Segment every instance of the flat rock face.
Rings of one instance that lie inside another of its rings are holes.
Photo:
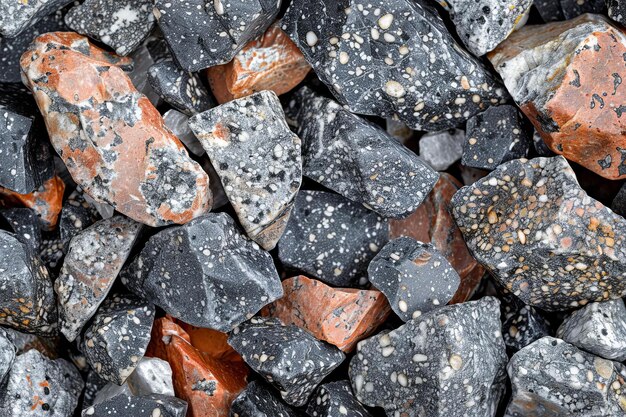
[[[417,208],[423,201],[438,179],[438,174],[409,150],[377,126],[351,113],[334,101],[318,95],[305,86],[296,92],[286,111],[289,117],[294,119],[297,126],[296,132],[303,141],[303,167],[304,175],[348,198],[360,203],[386,217],[404,217]]]
[[[355,286],[365,276],[368,263],[388,240],[388,225],[387,220],[357,204],[334,193],[319,191],[301,190],[296,197],[293,213],[285,231],[278,245],[278,256],[282,264],[288,269],[301,271],[310,276],[335,286]]]
[[[395,114],[410,127],[417,130],[437,131],[457,126],[474,114],[505,99],[507,94],[497,81],[487,72],[477,60],[462,50],[455,42],[435,10],[421,0],[366,1],[362,0],[298,0],[292,2],[282,21],[282,27],[294,41],[318,75],[340,102],[356,113],[389,117]]]
[[[110,204],[118,211],[140,222],[153,226],[186,222],[208,210],[211,196],[208,186],[208,177],[197,163],[190,159],[182,144],[164,125],[160,115],[147,98],[138,92],[120,66],[128,65],[131,61],[107,53],[89,43],[88,39],[73,33],[54,32],[39,36],[23,56],[21,62],[24,79],[33,93],[46,122],[52,144],[63,160],[74,180],[93,198]]]
[[[47,16],[71,2],[71,0],[30,0],[26,1],[18,0],[3,0],[0,4],[0,35],[9,38],[13,38],[18,36],[28,28],[46,16]]]
[[[383,323],[390,313],[389,304],[381,292],[373,290],[361,290],[349,288],[334,288],[326,285],[319,281],[302,276],[297,276],[283,281],[282,285],[285,295],[280,299],[269,305],[262,311],[262,315],[278,318],[283,324],[292,324],[307,330],[317,338],[336,346],[344,352],[351,352],[358,342],[374,333],[379,325]]]
[[[579,415],[584,416],[601,416],[614,417],[623,416],[626,411],[626,398],[621,387],[626,376],[626,368],[622,364],[603,359],[583,351],[559,339],[544,337],[523,349],[513,356],[507,367],[512,386],[512,396],[505,415],[511,417],[544,416],[548,415],[561,416]]]
[[[500,334],[499,303],[495,298],[487,297],[480,300],[447,306],[423,315],[388,333],[381,333],[360,343],[357,347],[357,354],[351,361],[349,373],[353,389],[357,399],[365,405],[383,407],[388,415],[400,415],[408,417],[432,416],[451,417],[489,417],[494,415],[504,389],[505,367],[507,360],[504,343]]]
[[[434,169],[438,171],[442,171],[447,169],[462,157],[463,143],[465,140],[465,131],[456,129],[438,132],[428,133],[421,137],[419,141],[419,155]]]
[[[96,405],[91,406],[83,410],[82,417],[185,417],[187,412],[187,403],[181,399],[171,396],[154,394],[140,397],[135,396],[121,395],[114,397]]]
[[[359,417],[371,417],[371,414],[355,398],[349,381],[340,381],[330,382],[319,386],[309,402],[307,409],[307,414],[312,417],[332,417],[336,416]]]
[[[583,15],[573,20],[536,27],[526,27],[513,34],[488,56],[491,61],[504,80],[508,90],[522,110],[529,118],[550,149],[606,178],[615,179],[626,177],[626,117],[626,86],[622,85],[622,79],[626,78],[623,63],[623,56],[626,52],[626,35],[623,29],[613,25],[603,17],[596,15]]]
[[[181,226],[167,228],[152,236],[121,278],[124,284],[141,296],[152,301],[173,316],[191,324],[223,331],[229,331],[258,312],[262,307],[283,295],[281,284],[271,256],[245,237],[226,213],[211,213]]]
[[[205,149],[222,183],[224,190],[248,236],[268,251],[273,249],[285,230],[293,205],[295,196],[302,182],[301,142],[299,137],[289,129],[278,97],[272,91],[265,91],[226,103],[191,118],[189,125]]]
[[[624,256],[626,256],[622,229],[626,228],[626,220],[587,195],[578,184],[573,171],[563,157],[512,160],[500,166],[488,176],[457,192],[452,201],[452,213],[473,255],[510,291],[526,303],[547,310],[563,310],[583,305],[591,301],[601,301],[622,296],[626,293]]]
[[[281,29],[279,24],[275,23],[267,29],[265,33],[250,42],[227,64],[214,66],[207,69],[207,77],[213,94],[220,103],[243,97],[265,90],[272,90],[278,95],[288,92],[301,82],[309,72],[310,67],[299,49]]]
[[[227,63],[250,41],[265,31],[272,24],[280,9],[280,3],[275,0],[255,0],[231,2],[220,0],[209,2],[202,0],[188,0],[173,2],[166,0],[155,0],[155,14],[158,20],[158,24],[172,53],[180,66],[189,71],[196,71],[213,66]]]
[[[293,410],[283,403],[273,390],[257,380],[249,383],[245,389],[237,397],[233,402],[231,408],[231,417],[297,417],[298,415]]]
[[[345,355],[337,348],[316,339],[309,333],[293,325],[284,325],[276,318],[253,318],[235,329],[230,335],[228,342],[236,351],[240,353],[247,364],[264,378],[280,392],[282,398],[289,404],[295,406],[301,406],[305,404],[317,385],[345,359]]]

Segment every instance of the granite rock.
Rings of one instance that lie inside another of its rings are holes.
[[[82,412],[82,417],[185,417],[187,412],[187,403],[181,399],[171,396],[156,394],[142,396],[136,396],[120,395],[107,400],[101,403],[85,408]]]
[[[0,35],[9,38],[14,38],[21,34],[27,29],[35,24],[42,19],[60,9],[71,2],[73,0],[2,0],[0,3]],[[28,32],[24,35],[28,36]]]
[[[463,145],[465,141],[465,132],[457,129],[438,132],[428,133],[421,137],[419,141],[419,154],[434,170],[443,171],[447,169],[462,157]]]
[[[307,409],[307,414],[312,417],[333,417],[337,416],[358,417],[371,417],[371,415],[357,400],[352,392],[350,382],[344,380],[326,383],[319,386],[309,402]]]
[[[231,410],[230,417],[298,417],[299,415],[288,406],[284,404],[275,392],[264,384],[258,380],[250,382],[244,390],[236,397],[231,406]]]

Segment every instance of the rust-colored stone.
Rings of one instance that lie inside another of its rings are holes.
[[[317,338],[334,345],[346,352],[353,350],[357,342],[371,335],[388,316],[391,310],[386,298],[381,292],[374,290],[363,290],[348,288],[333,288],[320,281],[301,276],[297,276],[283,281],[284,297],[265,307],[260,314],[277,318],[285,324],[292,324],[307,330]]]
[[[0,207],[26,207],[32,209],[41,220],[41,226],[46,230],[53,230],[57,223],[62,207],[62,202],[65,188],[65,184],[59,176],[54,176],[46,181],[39,189],[27,194],[19,194],[6,188],[0,187]]]
[[[183,328],[190,338],[190,343],[197,349],[208,354],[212,357],[218,359],[232,361],[243,361],[240,354],[235,351],[227,342],[228,338],[228,334],[212,329],[197,327],[177,320],[177,323]]]
[[[446,173],[441,173],[440,178],[422,205],[409,216],[403,219],[390,219],[390,240],[402,236],[407,236],[426,243],[432,243],[446,258],[458,273],[461,279],[461,283],[450,303],[458,303],[466,301],[470,298],[483,277],[485,270],[471,255],[466,245],[462,235],[448,209],[452,197],[462,185],[453,177]]]
[[[190,158],[181,142],[165,126],[161,115],[145,96],[136,90],[127,74],[123,70],[131,61],[106,52],[90,43],[87,38],[71,32],[53,32],[38,36],[20,61],[24,81],[32,91],[46,124],[52,144],[65,163],[73,179],[94,199],[110,204],[118,211],[137,221],[153,226],[161,226],[173,223],[185,223],[209,210],[211,196],[208,176],[197,163]]]
[[[229,63],[212,67],[207,70],[207,75],[213,94],[220,103],[243,97],[264,90],[272,90],[278,95],[288,92],[300,83],[311,69],[300,51],[284,32],[280,29],[278,24],[273,24],[263,35],[247,44]]]

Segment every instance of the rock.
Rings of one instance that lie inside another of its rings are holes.
[[[276,23],[267,29],[265,33],[247,43],[234,57],[231,61],[223,65],[213,66],[207,69],[207,78],[214,96],[220,104],[266,90],[274,91],[278,95],[289,92],[305,78],[311,68],[298,48],[280,28],[280,24]]]
[[[296,92],[287,109],[287,114],[296,121],[296,132],[303,141],[303,169],[304,175],[350,199],[360,203],[386,217],[404,217],[416,209],[423,201],[438,179],[438,174],[429,167],[414,154],[390,136],[383,130],[351,113],[332,100],[319,96],[305,86]]]
[[[65,22],[72,30],[97,40],[114,49],[118,55],[124,56],[134,51],[150,34],[155,25],[155,19],[152,12],[153,4],[151,0],[87,0],[83,3],[72,7],[65,16]]]
[[[626,49],[626,35],[623,30],[613,25],[601,16],[587,14],[566,22],[549,24],[540,27],[530,26],[521,29],[513,34],[495,50],[488,57],[502,77],[508,90],[551,150],[609,179],[626,178],[626,154],[620,149],[626,149],[626,118],[621,115],[626,112],[626,86],[622,86],[622,78],[626,78],[622,63]]]
[[[603,0],[559,0],[560,5],[565,19],[572,19],[585,13],[597,13],[606,14],[606,8],[605,4]]]
[[[164,99],[169,104],[190,116],[204,111],[214,106],[214,103],[207,90],[203,85],[198,75],[184,70],[180,69],[176,63],[171,60],[165,60],[151,66],[148,71],[148,79],[150,84],[156,93]]]
[[[81,231],[95,223],[101,217],[96,208],[87,201],[81,188],[78,185],[67,198],[63,204],[59,224],[59,230],[60,238],[66,251],[69,250],[69,244],[72,238],[80,233]]]
[[[3,329],[0,329],[0,384],[4,379],[4,378],[8,373],[12,366],[16,355],[16,349],[8,335]]]
[[[447,260],[432,244],[420,242],[408,237],[399,237],[386,244],[370,263],[368,267],[368,275],[370,282],[386,296],[392,309],[403,321],[407,321],[446,304],[452,298],[460,283],[459,276]]]
[[[73,417],[84,384],[81,375],[73,365],[63,359],[51,360],[42,355],[37,350],[31,350],[16,357],[13,365],[3,385],[0,389],[0,414],[4,417],[35,417],[46,416]]]
[[[74,180],[94,199],[111,204],[119,212],[140,222],[153,226],[161,226],[172,223],[184,223],[205,212],[210,206],[210,192],[208,188],[208,177],[197,163],[190,159],[182,144],[164,125],[160,115],[147,98],[137,91],[121,68],[131,61],[107,53],[88,42],[87,38],[71,33],[56,32],[39,36],[20,60],[25,81],[34,92],[36,100],[49,128],[49,134],[53,145],[66,164]],[[42,78],[43,73],[51,74]]]
[[[129,55],[133,62],[133,70],[127,73],[136,89],[147,97],[155,107],[161,104],[161,98],[154,90],[150,84],[148,78],[148,71],[150,67],[160,60],[170,58],[169,52],[167,51],[167,47],[161,38],[150,37],[140,45],[134,52]],[[158,45],[162,44],[167,54],[161,57],[161,50],[159,47],[155,48],[150,46]]]
[[[83,410],[82,417],[185,417],[187,412],[187,403],[181,399],[171,396],[154,394],[145,396],[134,396],[120,395],[98,404],[89,407]]]
[[[262,376],[273,386],[278,389],[283,400],[289,404],[297,407],[305,404],[317,385],[345,359],[345,355],[337,348],[320,341],[307,332],[294,325],[284,325],[276,318],[253,318],[235,329],[230,335],[228,342],[239,353],[250,367]]]
[[[372,335],[388,316],[391,310],[387,301],[382,293],[378,291],[346,288],[332,288],[319,281],[310,279],[304,276],[298,276],[282,281],[285,296],[264,308],[262,315],[277,318],[285,325],[295,325],[306,330],[318,339],[336,346],[344,352],[351,352],[359,341]]]
[[[55,291],[58,297],[59,323],[61,331],[69,341],[75,340],[83,327],[94,314],[109,292],[118,274],[129,255],[135,241],[141,229],[141,224],[123,216],[118,215],[109,219],[101,220],[73,237],[60,274],[55,283]]]
[[[504,105],[489,108],[484,112],[474,116],[467,121],[467,139],[463,144],[462,164],[470,167],[488,170],[492,170],[502,163],[527,156],[531,145],[531,136],[524,123],[523,117],[514,106]]]
[[[591,303],[574,312],[566,318],[557,331],[557,337],[571,344],[592,354],[611,360],[622,362],[626,359],[626,310],[622,298],[599,303]]]
[[[82,405],[83,409],[87,408],[94,404],[95,399],[100,390],[110,384],[105,380],[101,379],[98,375],[91,367],[87,374],[85,381],[85,386],[83,396],[83,400]]]
[[[289,128],[285,120],[283,111],[277,96],[272,91],[264,91],[222,105],[193,117],[189,121],[189,125],[207,152],[241,224],[247,235],[266,250],[273,249],[285,230],[293,205],[293,201],[302,181],[301,141]]]
[[[231,406],[231,417],[297,417],[298,415],[291,408],[284,404],[271,388],[257,380],[249,383],[245,389],[241,392],[233,402]]]
[[[365,276],[368,263],[388,240],[388,224],[387,220],[357,204],[336,194],[320,191],[301,190],[296,197],[293,213],[285,231],[278,245],[278,257],[285,268],[302,272],[309,276],[334,286],[353,286]],[[361,281],[362,285],[367,281]]]
[[[488,0],[469,2],[462,0],[438,0],[439,4],[450,12],[450,16],[455,26],[457,34],[468,50],[476,56],[481,56],[494,49],[515,30],[523,26],[528,17],[533,0],[515,0],[507,2]]]
[[[30,246],[35,253],[39,252],[42,242],[41,229],[40,231],[41,222],[33,210],[26,208],[13,208],[0,210],[0,218],[4,218],[11,228],[16,238],[22,242]]]
[[[71,2],[71,0],[29,0],[25,1],[19,0],[3,0],[0,4],[0,35],[7,38],[14,38],[22,34],[25,30],[34,25],[40,20],[61,8]],[[27,37],[28,31],[25,35]]]
[[[428,416],[479,417],[494,416],[500,397],[504,390],[506,356],[504,343],[500,333],[499,302],[490,296],[479,300],[443,307],[425,314],[388,333],[382,333],[360,343],[350,365],[349,375],[357,400],[366,405],[383,407],[388,415],[400,415],[408,417]]]
[[[505,293],[501,298],[501,309],[503,322],[502,329],[503,338],[509,352],[516,352],[535,341],[551,334],[549,323],[537,309],[526,305],[516,297],[509,293]]]
[[[60,345],[60,338],[55,336],[47,335],[44,337],[33,334],[25,333],[6,327],[1,329],[3,330],[15,348],[18,355],[29,351],[30,350],[36,350],[45,356],[50,359],[56,359],[59,357]]]
[[[319,386],[310,401],[307,408],[307,414],[312,417],[329,417],[338,416],[359,417],[371,417],[371,414],[358,402],[354,396],[349,382],[344,380],[340,381],[330,382]]]
[[[385,126],[387,133],[401,142],[402,144],[407,145],[411,143],[415,136],[415,132],[411,129],[403,122],[393,117],[387,117]]]
[[[558,21],[565,20],[561,6],[559,0],[534,0],[533,4],[535,6],[544,22]]]
[[[164,123],[185,146],[187,150],[197,156],[203,156],[206,152],[199,141],[188,125],[189,117],[186,115],[174,109],[170,109],[163,115]],[[210,186],[214,187],[214,181],[210,180]],[[213,196],[215,201],[215,192]]]
[[[605,0],[608,11],[608,16],[615,21],[624,25],[626,24],[626,3],[620,0]]]
[[[626,284],[622,278],[626,273],[626,266],[621,262],[626,253],[621,230],[626,230],[626,221],[589,196],[578,184],[574,173],[563,157],[511,161],[501,165],[488,176],[457,192],[452,200],[452,213],[474,257],[485,266],[502,285],[525,303],[548,311],[568,309],[584,305],[589,302],[618,298],[626,294]]]
[[[437,183],[424,202],[409,216],[404,219],[389,219],[389,238],[394,239],[405,235],[421,242],[432,243],[439,252],[444,255],[460,276],[460,284],[450,303],[466,302],[473,294],[484,274],[484,269],[471,255],[466,245],[461,232],[450,213],[450,201],[461,185],[455,178],[446,173],[442,173]]]
[[[508,366],[508,371],[512,386],[512,396],[506,411],[506,416],[515,417],[550,415],[567,416],[574,415],[587,417],[598,416],[616,417],[623,416],[626,398],[622,393],[621,387],[626,376],[626,368],[621,364],[603,359],[582,351],[559,339],[544,337],[523,349],[513,356]]]
[[[419,143],[419,155],[434,169],[438,171],[444,171],[461,158],[463,149],[463,144],[465,141],[465,132],[458,129],[453,130],[430,133],[428,133],[421,137]]]
[[[626,186],[623,184],[614,198],[611,205],[611,210],[623,217],[626,217]]]
[[[533,135],[533,144],[535,151],[538,156],[549,157],[555,156],[555,154],[545,143],[543,139],[535,129]]]
[[[65,255],[63,242],[53,234],[49,239],[43,239],[39,253],[40,259],[53,275],[57,275],[60,269],[62,260]]]
[[[103,302],[93,320],[86,329],[81,341],[80,348],[90,366],[96,371],[101,378],[120,385],[130,376],[143,356],[150,339],[150,331],[154,318],[155,311],[152,304],[132,296],[115,294],[109,297]]]
[[[501,86],[477,60],[462,50],[455,41],[434,9],[424,1],[396,0],[390,1],[340,0],[298,0],[291,3],[282,21],[282,26],[299,48],[316,73],[340,102],[355,113],[385,117],[397,116],[411,128],[417,130],[439,131],[460,125],[468,118],[493,104],[504,102],[507,96],[506,92]]]
[[[177,325],[181,328],[188,337],[187,341],[199,351],[207,354],[211,357],[221,361],[237,362],[243,364],[243,360],[239,354],[228,344],[228,334],[211,329],[198,327],[183,322],[179,320],[175,320]]]
[[[187,71],[194,72],[213,66],[227,63],[250,41],[265,31],[275,19],[280,9],[280,3],[272,0],[254,0],[242,2],[226,2],[219,0],[208,2],[201,0],[186,0],[182,2],[172,2],[164,0],[155,0],[155,14],[158,20],[158,24],[171,51],[179,65]]]

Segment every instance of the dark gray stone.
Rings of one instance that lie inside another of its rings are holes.
[[[604,0],[559,0],[565,21],[566,20],[572,19],[585,13],[606,14],[606,6]]]
[[[230,417],[299,417],[288,405],[284,404],[277,394],[263,383],[257,380],[250,382],[247,386],[235,399],[231,404]]]
[[[501,297],[501,305],[503,324],[503,338],[509,352],[515,352],[523,348],[533,342],[545,336],[551,335],[549,324],[542,314],[535,308],[526,305],[513,295],[509,293]]]
[[[605,0],[606,5],[608,9],[608,16],[615,21],[621,23],[622,25],[626,25],[626,3],[622,0]]]
[[[98,210],[85,199],[86,195],[78,185],[67,198],[64,202],[60,215],[59,226],[59,235],[66,252],[69,248],[69,244],[72,238],[88,227],[95,223],[100,217]]]
[[[9,38],[14,38],[21,34],[28,28],[32,26],[45,17],[55,12],[64,6],[72,2],[72,0],[2,0],[0,3],[0,35]]]
[[[371,415],[355,398],[349,381],[343,380],[327,383],[319,386],[309,402],[307,409],[307,414],[312,417],[338,417],[342,416],[353,417],[371,417]]]
[[[559,0],[534,0],[533,4],[537,9],[541,17],[545,22],[560,21],[565,19]]]
[[[17,239],[30,246],[35,253],[39,252],[42,243],[41,224],[40,220],[36,213],[31,208],[11,208],[0,210],[0,217],[4,218],[10,226]]]
[[[534,149],[538,156],[551,157],[556,155],[546,144],[542,137],[541,137],[535,129],[532,136]]]
[[[109,384],[109,382],[103,379],[92,369],[90,369],[86,377],[85,382],[85,386],[82,405],[83,409],[85,409],[93,405],[95,400],[98,393],[101,389]]]
[[[622,185],[622,186],[614,198],[611,205],[611,210],[623,217],[626,217],[626,183]]]
[[[187,410],[187,402],[175,397],[157,394],[142,396],[134,396],[120,395],[107,400],[101,403],[85,408],[82,412],[82,417],[185,417]]]
[[[16,353],[16,348],[13,344],[9,336],[4,330],[0,328],[0,383],[2,383],[5,377],[8,373],[12,366],[15,359]]]
[[[164,123],[177,137],[185,146],[187,150],[197,156],[203,156],[206,152],[195,135],[189,127],[189,117],[178,110],[170,109],[163,116]],[[215,198],[215,191],[213,191],[213,182],[211,176],[210,186]]]

